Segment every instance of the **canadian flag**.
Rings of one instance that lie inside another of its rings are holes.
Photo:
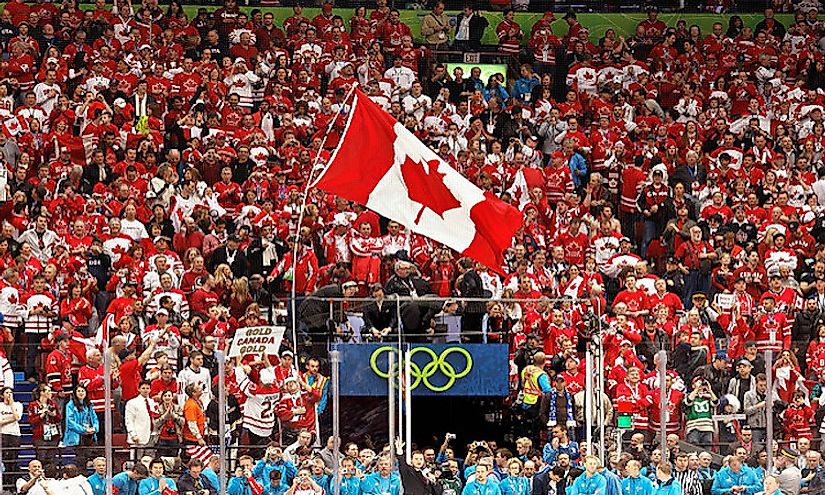
[[[0,126],[0,130],[7,139],[18,135],[22,132],[29,130],[29,122],[21,115],[17,115],[5,120]]]
[[[430,149],[359,90],[355,90],[351,110],[339,145],[334,152],[327,167],[312,185],[325,191],[359,203],[376,212],[403,225],[412,231],[430,238],[482,263],[493,270],[500,272],[503,260],[502,252],[511,245],[513,236],[523,223],[518,210],[495,197],[485,193],[445,163]]]
[[[518,206],[520,210],[531,201],[529,194],[530,189],[534,187],[541,187],[544,181],[542,171],[534,168],[523,168],[516,173],[512,186],[507,191],[512,196],[514,200],[518,201]]]

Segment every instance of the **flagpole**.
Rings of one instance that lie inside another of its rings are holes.
[[[293,351],[295,355],[293,362],[293,366],[298,370],[297,327],[296,287],[294,278],[297,266],[298,247],[300,240],[300,231],[309,190],[314,181],[314,174],[321,157],[321,153],[334,124],[337,120],[337,116],[330,120],[309,174],[301,200],[292,253],[292,273],[293,279],[290,292],[290,298]],[[351,97],[358,85],[356,81],[347,94],[342,102],[342,107],[338,113],[340,114],[343,107]],[[319,177],[323,175],[331,164],[326,163]]]

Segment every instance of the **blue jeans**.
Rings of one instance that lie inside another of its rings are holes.
[[[696,430],[692,430],[686,434],[686,441],[691,444],[699,446],[703,446],[708,447],[712,444],[713,436],[713,432],[705,432]]]
[[[647,219],[644,223],[644,227],[643,238],[640,253],[642,258],[646,260],[647,249],[649,244],[656,236],[658,228],[656,222]]]

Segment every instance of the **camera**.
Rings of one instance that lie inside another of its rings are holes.
[[[446,441],[453,441],[456,439],[456,435],[452,433],[446,433],[445,437]]]

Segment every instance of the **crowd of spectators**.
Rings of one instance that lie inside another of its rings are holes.
[[[153,0],[134,6],[125,0],[80,11],[76,1],[27,3],[11,0],[0,13],[0,285],[2,400],[0,415],[5,483],[21,494],[102,493],[107,461],[100,457],[108,410],[133,459],[114,480],[126,495],[215,494],[220,461],[209,449],[223,441],[230,443],[228,490],[234,495],[332,492],[335,445],[322,434],[329,396],[325,351],[329,341],[381,341],[399,334],[419,342],[443,338],[439,317],[458,317],[457,341],[510,345],[512,394],[507,406],[518,433],[513,452],[499,438],[473,442],[460,461],[448,439],[439,450],[422,448],[407,462],[389,458],[382,444],[345,445],[340,488],[349,495],[464,493],[468,495],[601,495],[602,490],[638,495],[796,494],[823,490],[825,469],[815,448],[825,425],[825,177],[825,25],[809,2],[784,25],[769,7],[753,27],[734,16],[705,33],[686,19],[668,27],[651,8],[633,34],[609,29],[597,40],[571,11],[563,16],[564,34],[550,11],[528,28],[508,9],[495,27],[471,5],[451,17],[439,1],[420,21],[421,45],[386,0],[345,13],[326,2],[317,16],[305,18],[300,6],[279,26],[271,12],[241,10],[235,0],[189,19],[177,0],[163,9]],[[483,266],[345,199],[307,188],[307,177],[321,169],[341,138],[349,106],[346,96],[355,84],[478,187],[520,208],[525,220],[500,268]],[[583,352],[593,340],[602,343],[606,388],[595,400],[611,428],[623,413],[632,414],[628,449],[612,449],[603,468],[584,439],[585,412]],[[290,321],[288,295],[295,290],[298,339],[277,353],[220,359],[238,328]],[[508,60],[507,69],[482,81],[480,68],[447,70],[438,55],[444,49],[477,50],[485,48]],[[23,424],[30,426],[36,458],[16,483]],[[14,370],[36,385],[31,404],[16,402]],[[655,372],[661,349],[669,353],[666,383]],[[768,423],[774,427],[774,464],[767,467]],[[652,448],[662,423],[668,433],[666,451]],[[386,295],[411,297],[399,315]],[[227,410],[215,399],[223,370]],[[498,46],[480,45],[487,29],[495,30]],[[225,414],[228,438],[218,438],[219,417]],[[105,403],[106,383],[112,383],[114,406]],[[75,464],[57,462],[68,449]]]

